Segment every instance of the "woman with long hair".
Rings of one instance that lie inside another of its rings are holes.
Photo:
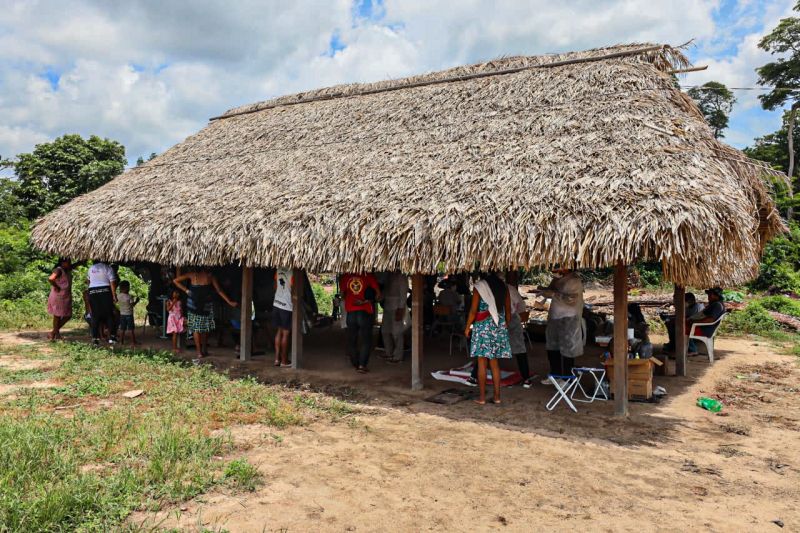
[[[215,291],[230,307],[237,307],[238,303],[231,300],[224,292],[215,276],[205,267],[201,266],[174,278],[172,283],[188,296],[187,303],[187,328],[193,335],[198,360],[208,355],[208,334],[215,329],[212,295]],[[189,287],[182,284],[183,281],[189,281]]]
[[[48,298],[47,311],[53,317],[52,330],[48,335],[49,341],[62,339],[60,329],[69,321],[72,316],[72,271],[74,267],[69,258],[60,258],[54,268],[48,280],[51,286],[51,290]]]
[[[499,364],[499,359],[510,359],[512,356],[507,325],[511,318],[511,308],[509,292],[505,284],[496,273],[481,274],[481,278],[474,286],[471,304],[464,335],[470,338],[470,356],[477,358],[478,370],[479,399],[475,402],[483,406],[486,400],[487,363],[491,370],[494,390],[493,403],[500,404],[500,386],[501,378]]]

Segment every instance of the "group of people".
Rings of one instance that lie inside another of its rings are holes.
[[[121,332],[121,340],[124,345],[126,333],[130,331],[132,344],[136,344],[134,321],[134,308],[139,300],[130,295],[130,283],[126,281],[119,281],[116,270],[104,262],[95,261],[87,271],[87,288],[82,295],[86,311],[85,318],[90,326],[92,339],[95,346],[100,343],[101,336],[104,332],[109,344],[115,344],[117,340],[117,332]],[[62,338],[61,329],[71,318],[73,313],[72,292],[72,270],[80,264],[73,264],[68,258],[60,258],[48,279],[52,289],[48,297],[47,311],[53,318],[52,330],[48,335],[49,340],[58,340]]]
[[[440,282],[439,304],[466,314],[464,334],[469,340],[469,355],[476,360],[470,381],[479,388],[478,404],[485,404],[488,372],[492,375],[493,403],[500,403],[501,359],[515,359],[525,388],[532,386],[522,316],[528,309],[518,287],[519,274],[511,270],[503,278],[496,272],[482,273],[470,290],[461,290],[455,278]],[[373,345],[373,332],[379,306],[384,310],[380,336],[386,361],[395,365],[403,360],[409,299],[409,278],[399,271],[376,275],[369,273],[344,273],[339,279],[341,298],[346,316],[348,359],[357,372],[366,374]],[[583,285],[580,277],[569,269],[554,270],[555,276],[549,286],[539,288],[538,292],[551,300],[545,334],[550,376],[562,379],[571,375],[575,359],[583,354],[586,337],[583,319]],[[167,302],[167,333],[172,335],[173,350],[179,351],[178,337],[188,331],[193,338],[198,359],[208,356],[208,336],[215,328],[213,298],[217,296],[234,310],[239,304],[227,294],[213,273],[208,268],[196,267],[174,277],[171,282],[174,287]],[[119,281],[116,269],[101,261],[95,261],[88,270],[84,299],[93,342],[98,345],[104,332],[110,344],[117,343],[117,332],[121,330],[123,344],[127,330],[131,332],[132,343],[136,343],[133,314],[138,299],[131,297],[129,281]],[[271,295],[270,321],[274,329],[275,367],[290,367],[289,339],[293,321],[293,287],[295,283],[291,269],[280,268],[275,271]],[[48,311],[53,317],[53,327],[49,337],[54,340],[61,338],[61,329],[72,316],[72,270],[76,267],[67,258],[61,258],[50,275],[51,292],[48,301]],[[686,329],[716,322],[725,311],[721,288],[708,289],[709,305],[701,306],[692,293],[686,293]],[[649,345],[646,321],[637,303],[629,304],[629,324],[640,347]],[[664,317],[670,339],[664,349],[671,350],[675,345],[675,317]],[[470,296],[466,307],[461,292]],[[695,347],[690,344],[689,353],[695,352]],[[551,384],[548,377],[542,384]]]
[[[493,390],[493,403],[499,404],[501,381],[500,359],[515,358],[525,388],[531,388],[532,382],[528,363],[523,326],[519,316],[527,310],[525,302],[518,289],[518,273],[508,272],[504,282],[496,272],[481,274],[479,281],[475,282],[464,334],[470,339],[470,356],[477,361],[471,380],[477,378],[479,397],[476,401],[480,406],[486,403],[487,366],[491,371]],[[551,374],[561,376],[571,373],[575,358],[583,354],[584,338],[585,334],[582,329],[583,285],[578,275],[566,269],[556,271],[556,276],[549,286],[540,290],[541,294],[551,299],[546,332],[546,348]]]
[[[702,324],[712,324],[718,321],[726,311],[724,304],[724,294],[721,288],[716,287],[705,290],[709,304],[705,306],[698,302],[695,295],[690,292],[685,293],[685,313],[683,319],[685,323],[685,331],[688,336],[696,326],[705,337],[714,334],[713,326],[706,326]],[[674,352],[676,345],[676,322],[679,318],[674,315],[662,315],[668,334],[668,342],[664,347],[666,352]],[[697,355],[697,348],[693,340],[689,340],[687,351],[689,356]]]

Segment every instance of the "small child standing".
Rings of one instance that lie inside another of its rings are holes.
[[[173,344],[173,352],[178,354],[178,338],[180,334],[184,333],[185,329],[185,319],[182,313],[182,303],[180,299],[180,295],[177,290],[173,290],[170,300],[166,302],[166,307],[169,313],[167,323],[167,334],[172,334]],[[181,347],[180,351],[183,351]]]
[[[119,293],[117,298],[120,315],[119,324],[121,332],[121,344],[125,344],[125,334],[128,329],[131,333],[132,345],[136,346],[134,317],[133,308],[139,302],[139,298],[132,298],[129,293],[131,284],[127,281],[120,281],[118,288]]]

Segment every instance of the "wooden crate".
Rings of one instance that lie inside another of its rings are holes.
[[[628,395],[629,399],[637,398],[638,399],[648,399],[652,398],[653,392],[653,383],[652,379],[641,380],[635,379],[629,379],[628,384]]]
[[[653,381],[653,370],[655,366],[660,366],[664,363],[655,358],[650,358],[646,359],[628,359],[628,399],[652,399]],[[604,364],[606,368],[606,376],[608,377],[610,388],[613,393],[613,378],[614,380],[613,358],[607,360]]]

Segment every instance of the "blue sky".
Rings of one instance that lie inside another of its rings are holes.
[[[714,79],[735,87],[755,86],[755,68],[771,58],[756,47],[759,38],[791,12],[793,0],[572,0],[567,2],[479,0],[312,0],[288,2],[262,0],[171,2],[82,0],[0,1],[0,155],[10,157],[64,133],[98,134],[122,141],[131,161],[153,152],[161,152],[204,126],[210,117],[235,106],[279,95],[342,82],[369,81],[397,77],[513,54],[537,54],[590,48],[623,42],[660,42],[678,44],[695,39],[688,52],[697,65],[709,65],[708,71],[688,75],[680,82],[690,86]],[[756,91],[735,91],[738,99],[725,140],[738,148],[751,144],[754,138],[778,129],[780,114],[761,111]]]

